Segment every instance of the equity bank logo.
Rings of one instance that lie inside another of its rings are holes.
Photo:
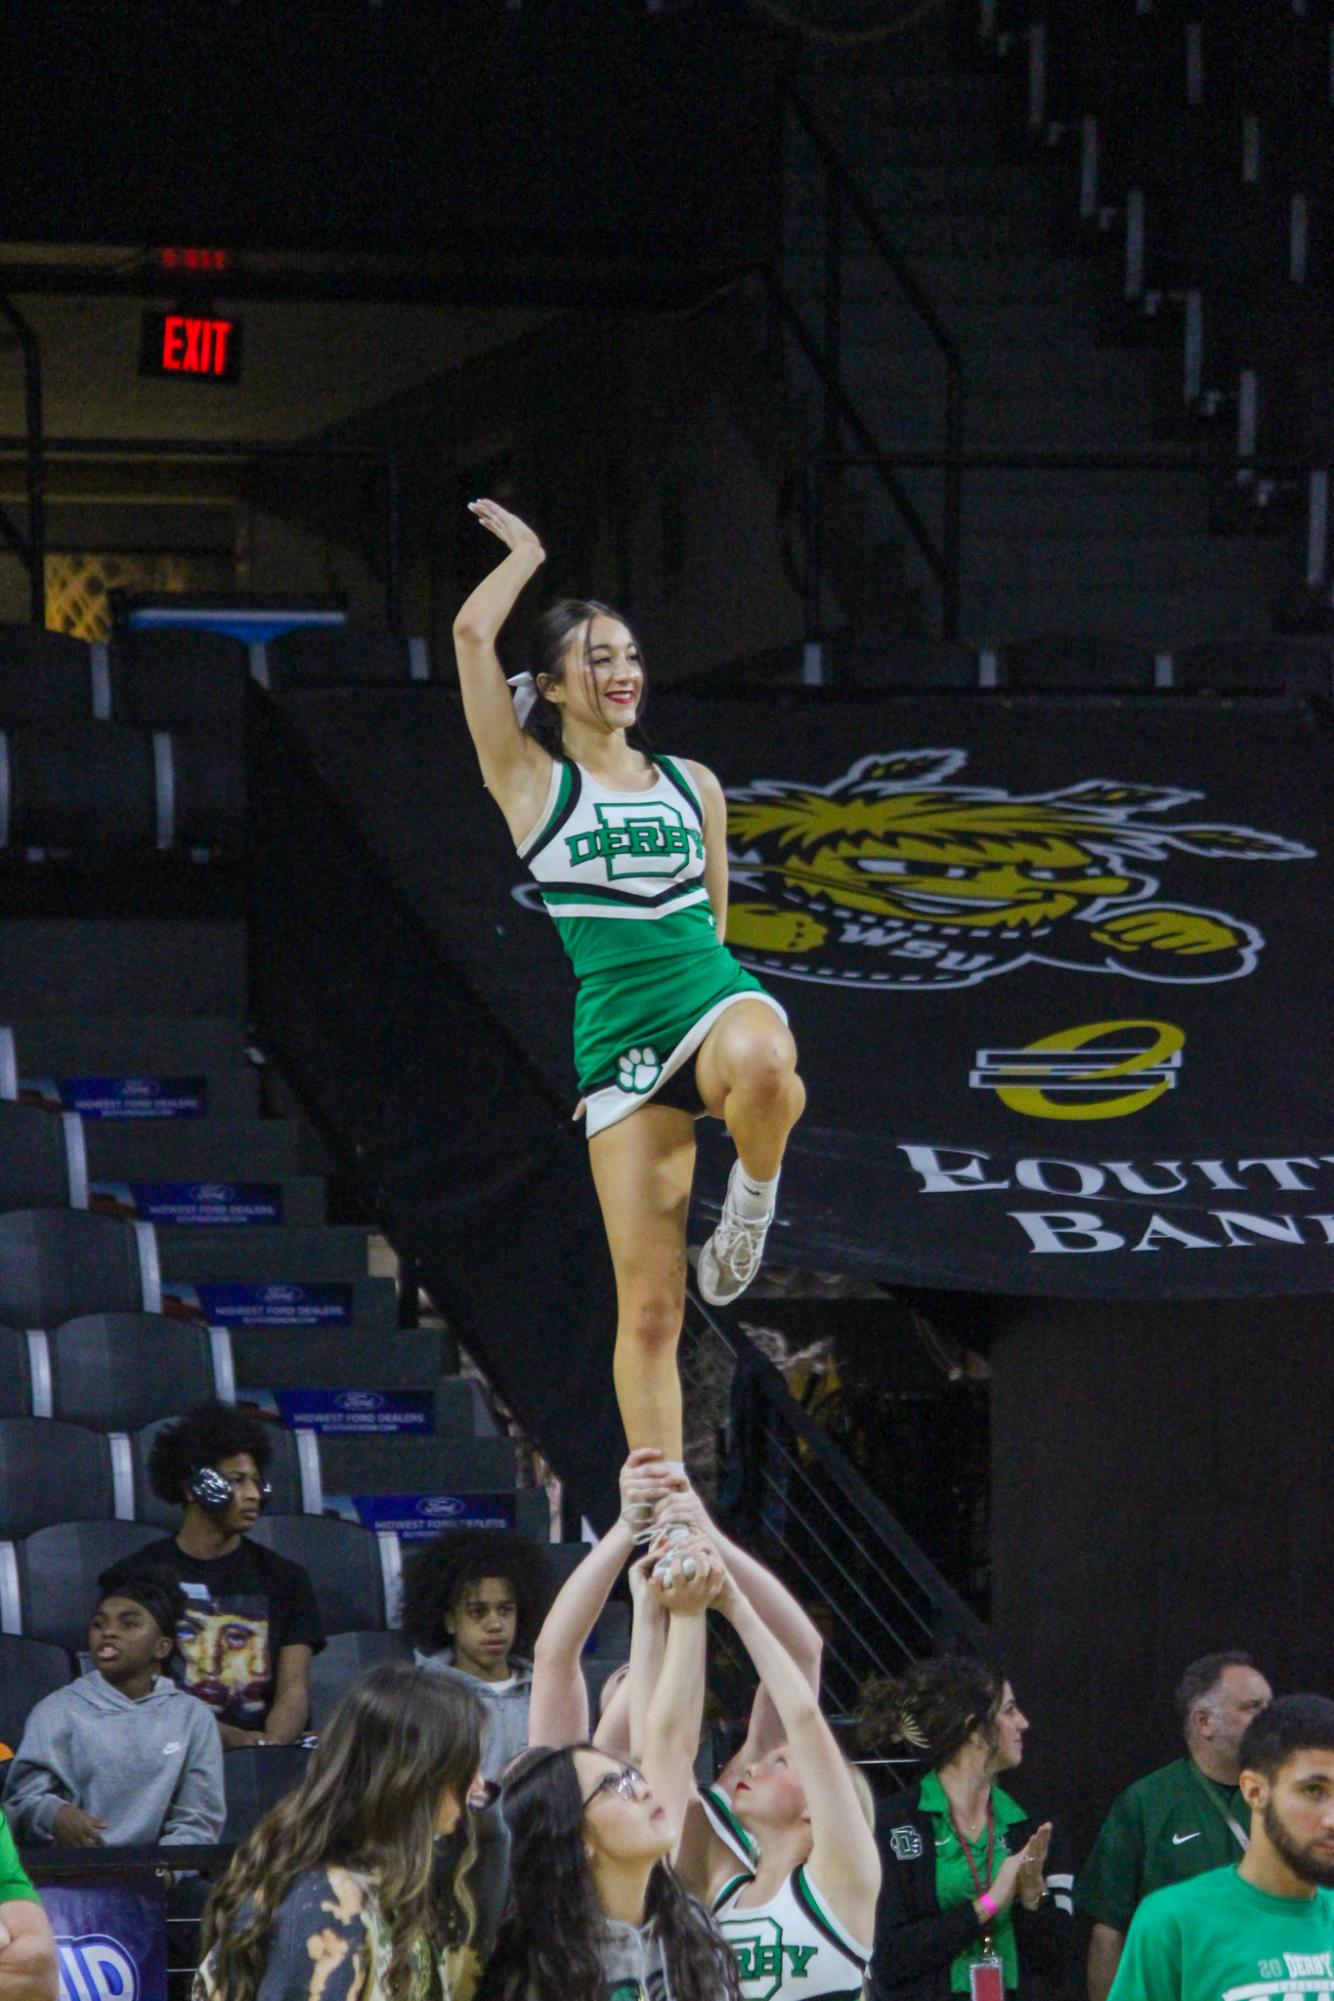
[[[1071,1121],[1105,1120],[1140,1112],[1176,1086],[1185,1039],[1184,1031],[1166,1021],[1135,1019],[1096,1022],[1058,1031],[1020,1048],[980,1048],[968,1081],[973,1089],[992,1090],[1009,1109],[1031,1117]]]
[[[865,757],[826,787],[775,778],[757,781],[728,798],[733,898],[726,931],[729,945],[754,969],[822,983],[891,988],[968,987],[1033,961],[1154,981],[1204,983],[1238,977],[1252,971],[1265,940],[1254,924],[1166,893],[1144,863],[1165,864],[1180,878],[1186,857],[1272,862],[1311,859],[1312,848],[1248,827],[1170,819],[1200,793],[1099,779],[1040,794],[947,783],[967,763],[965,750],[894,751]]]

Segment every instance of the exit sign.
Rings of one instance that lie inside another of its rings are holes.
[[[231,383],[240,380],[242,325],[236,318],[198,310],[148,311],[142,317],[140,373],[163,379],[175,378]]]

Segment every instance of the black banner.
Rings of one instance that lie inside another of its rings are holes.
[[[713,766],[729,792],[732,877],[729,943],[790,1012],[811,1102],[788,1152],[773,1260],[929,1287],[1085,1296],[1207,1297],[1327,1290],[1334,1257],[1334,1133],[1329,1076],[1330,972],[1329,731],[1318,715],[1261,704],[865,697],[777,690],[769,696],[659,695],[650,718],[657,743]],[[574,1106],[569,1047],[570,978],[552,930],[481,787],[456,707],[442,695],[416,690],[409,728],[377,699],[377,727],[361,729],[345,704],[299,709],[317,750],[466,974]],[[701,1209],[721,1194],[727,1149],[702,1127]]]

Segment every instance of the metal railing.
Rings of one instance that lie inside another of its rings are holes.
[[[6,508],[0,505],[0,538],[26,570],[29,582],[30,621],[35,624],[45,624],[45,560],[46,552],[43,390],[40,345],[35,329],[7,295],[0,294],[0,316],[8,324],[20,347],[24,369],[25,435],[21,443],[25,461],[26,533],[18,531]]]
[[[811,146],[823,179],[823,220],[821,308],[819,325],[811,325],[782,277],[782,249],[765,274],[772,310],[794,339],[819,382],[822,394],[822,441],[816,463],[870,469],[899,514],[940,590],[942,637],[957,638],[959,616],[964,445],[964,373],[961,352],[946,325],[880,221],[844,159],[790,79],[782,94],[781,113]],[[933,532],[900,476],[894,456],[886,451],[848,392],[844,372],[844,312],[848,218],[859,225],[883,269],[906,302],[944,365],[943,462],[946,474],[938,534]],[[823,579],[823,550],[811,547],[808,536],[807,552],[812,574]],[[816,626],[808,590],[806,638],[816,640],[823,636]],[[845,455],[846,438],[854,439],[860,455]],[[808,467],[807,516],[811,518]]]
[[[714,1313],[692,1289],[687,1300],[686,1343],[721,1344],[735,1365],[729,1442],[733,1482],[727,1497],[728,1526],[739,1541],[781,1575],[802,1601],[826,1606],[822,1683],[829,1706],[855,1713],[859,1691],[868,1676],[899,1672],[910,1660],[952,1648],[982,1653],[988,1649],[987,1629],[815,1421],[792,1396],[780,1371],[729,1317]]]

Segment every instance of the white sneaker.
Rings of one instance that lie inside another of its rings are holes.
[[[731,1205],[730,1192],[724,1203],[719,1223],[699,1254],[697,1276],[701,1294],[712,1305],[729,1305],[748,1287],[759,1271],[767,1233],[773,1219],[773,1212],[763,1218],[751,1220],[738,1216]]]

